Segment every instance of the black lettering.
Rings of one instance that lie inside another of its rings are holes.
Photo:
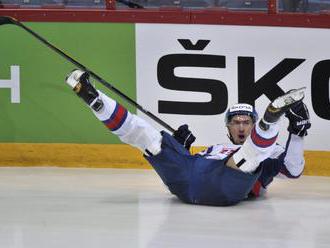
[[[255,81],[255,68],[254,57],[238,57],[238,96],[239,102],[248,104],[255,105],[255,100],[264,94],[272,101],[285,92],[276,84],[306,60],[304,59],[298,59],[288,58],[284,59],[263,76],[257,81]]]
[[[211,101],[207,102],[192,102],[170,101],[166,101],[160,100],[159,102],[158,109],[159,113],[190,115],[214,115],[222,113],[226,110],[228,101],[228,93],[226,85],[222,81],[209,79],[195,78],[190,78],[178,77],[174,75],[174,69],[178,67],[202,67],[225,68],[225,56],[189,54],[172,54],[170,55],[166,55],[161,58],[158,63],[157,70],[158,81],[161,86],[167,89],[182,91],[205,92],[211,94]]]
[[[209,44],[210,40],[198,40],[195,45],[193,44],[192,44],[191,40],[187,39],[178,39],[178,42],[183,46],[185,50],[204,50],[207,45]]]
[[[318,62],[314,67],[312,73],[311,91],[312,99],[312,105],[315,113],[320,117],[327,120],[330,120],[330,110],[329,89],[330,67],[330,60],[325,60]]]

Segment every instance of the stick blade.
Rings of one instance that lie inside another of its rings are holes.
[[[17,21],[13,18],[8,16],[0,16],[0,25],[11,24],[15,24],[16,22]]]

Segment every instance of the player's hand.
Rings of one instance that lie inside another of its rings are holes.
[[[188,128],[188,126],[187,124],[183,124],[185,125],[181,125],[173,134],[173,137],[188,150],[190,149],[191,145],[195,140],[196,138]]]
[[[307,131],[311,126],[309,114],[309,112],[305,104],[301,101],[299,101],[290,108],[285,114],[285,115],[289,120],[289,122],[288,131],[301,137],[303,137],[307,135]]]

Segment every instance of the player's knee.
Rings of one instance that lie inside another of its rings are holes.
[[[239,167],[239,169],[245,172],[250,173],[255,171],[259,164],[258,160],[257,159],[257,154],[256,152],[251,145],[247,143],[247,140],[242,147],[233,155],[233,159],[237,167]]]
[[[135,115],[131,115],[129,119],[123,124],[122,129],[118,135],[118,136],[122,142],[126,143],[138,148],[147,155],[157,155],[161,150],[161,145],[162,137],[159,131],[157,130],[148,123],[139,117]]]
[[[240,149],[233,155],[233,159],[237,166],[243,171],[249,173],[254,172],[258,167],[261,162],[269,157],[275,146],[275,143],[278,133],[277,127],[273,127],[267,131],[263,131],[257,127],[253,128],[251,134],[247,139]]]

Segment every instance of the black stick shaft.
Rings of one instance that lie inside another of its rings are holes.
[[[118,95],[145,114],[156,122],[163,126],[165,128],[173,133],[175,131],[172,127],[156,116],[150,112],[145,109],[140,105],[132,99],[113,86],[105,80],[89,69],[65,53],[61,50],[50,43],[45,39],[31,29],[26,26],[20,22],[12,18],[8,17],[0,17],[0,24],[14,24],[22,28],[33,36],[58,54],[65,58],[65,59],[69,61],[80,69],[88,72],[91,76],[102,84],[107,88]]]

